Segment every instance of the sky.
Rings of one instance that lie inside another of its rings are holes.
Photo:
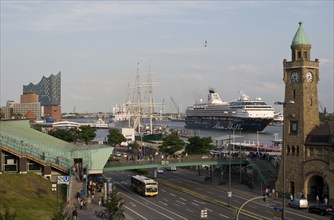
[[[111,112],[114,106],[122,104],[128,100],[129,83],[133,84],[138,70],[144,83],[150,68],[152,75],[154,102],[162,104],[156,111],[175,112],[178,107],[181,112],[188,106],[200,100],[207,100],[208,90],[213,88],[224,101],[232,101],[240,97],[240,90],[252,98],[259,97],[279,111],[282,107],[274,105],[274,101],[284,101],[283,60],[291,61],[291,43],[300,21],[312,45],[311,52],[311,60],[320,59],[320,80],[318,84],[319,110],[326,108],[327,112],[333,112],[334,106],[333,39],[333,1],[158,1],[71,1],[61,0],[55,1],[1,0],[1,106],[5,106],[8,99],[19,102],[24,86],[31,82],[37,84],[44,76],[48,77],[61,71],[61,104],[63,113]]]

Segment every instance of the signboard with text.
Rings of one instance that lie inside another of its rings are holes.
[[[68,176],[57,176],[57,184],[64,184],[69,185],[70,181],[70,177]]]

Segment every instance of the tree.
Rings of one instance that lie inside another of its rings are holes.
[[[126,138],[122,135],[118,129],[112,128],[110,130],[109,128],[108,142],[111,146],[115,146],[120,144],[125,141],[126,141]]]
[[[71,220],[72,218],[70,214],[66,211],[66,203],[65,205],[63,204],[59,204],[58,203],[57,208],[51,217],[51,220]]]
[[[188,139],[189,143],[186,147],[186,152],[190,154],[208,154],[211,149],[213,149],[212,141],[211,137],[205,137],[201,138],[197,136],[196,136]]]
[[[3,210],[1,210],[0,211],[0,220],[15,220],[16,216],[16,212],[10,208],[5,204],[4,206],[3,204]],[[3,213],[2,211],[3,211],[5,212]]]
[[[169,155],[173,155],[176,152],[183,149],[185,144],[183,140],[180,139],[178,135],[174,134],[170,134],[163,139],[163,143],[162,144],[159,148],[160,151],[165,153]]]
[[[60,129],[53,129],[48,132],[48,134],[59,139],[69,142],[73,142],[74,141],[72,136],[70,132],[70,130]]]
[[[97,128],[91,127],[88,125],[86,126],[80,126],[79,131],[79,133],[78,138],[82,141],[84,141],[87,145],[88,143],[88,142],[94,139],[96,135],[95,133],[96,129]]]
[[[1,108],[0,111],[0,120],[5,117],[5,116],[4,112],[2,112]]]
[[[105,206],[108,213],[108,219],[111,220],[124,220],[125,218],[123,206],[124,206],[124,202],[122,198],[120,197],[118,192],[114,186],[111,194],[106,202],[106,204]]]

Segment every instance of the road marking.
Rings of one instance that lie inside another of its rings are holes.
[[[227,216],[222,214],[218,214],[221,216],[225,218],[231,218]]]
[[[162,199],[167,202],[169,201],[169,200],[165,198]]]
[[[185,209],[188,211],[193,213],[193,211],[189,209]]]
[[[166,190],[162,189],[161,190],[162,192],[166,192]]]
[[[180,198],[181,200],[186,201],[187,201],[187,200],[181,197]]]
[[[213,210],[207,208],[203,208],[211,212],[213,212]]]
[[[258,209],[256,207],[249,205],[247,206],[253,209]]]
[[[172,193],[169,193],[170,195],[175,197],[176,195]]]
[[[196,205],[194,206],[199,206],[199,204],[192,202],[191,204]]]
[[[134,213],[138,216],[145,220],[149,220],[148,219],[138,213],[125,205],[124,206],[125,208],[130,211]]]
[[[203,205],[207,203],[196,200],[192,200],[195,202]]]
[[[130,202],[130,203],[132,207],[136,207],[136,204],[132,202]]]
[[[184,203],[178,200],[175,201],[184,205],[186,205],[186,203]]]
[[[164,204],[162,205],[168,206],[168,204],[161,201],[158,202],[162,204]]]

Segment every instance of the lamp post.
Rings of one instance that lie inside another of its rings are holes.
[[[285,218],[285,201],[286,185],[285,180],[286,182],[285,162],[285,141],[284,139],[285,127],[286,129],[285,124],[286,124],[284,118],[283,119],[283,124],[282,141],[282,149],[281,153],[282,161],[283,181],[283,188],[282,205],[282,220],[286,219]],[[282,105],[283,107],[283,115],[285,115],[284,112],[286,105],[292,104],[296,103],[294,101],[290,100],[288,101],[286,101],[282,102],[278,101],[273,104],[278,105]]]

